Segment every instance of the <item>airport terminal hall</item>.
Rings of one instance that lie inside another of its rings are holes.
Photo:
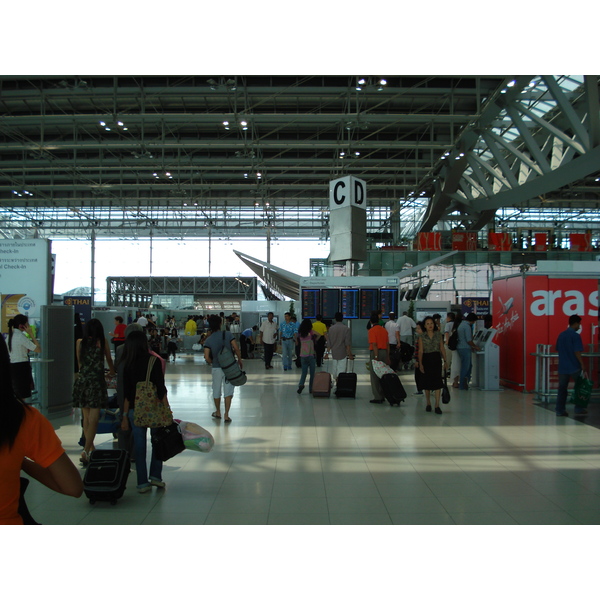
[[[599,337],[600,226],[600,77],[596,75],[356,75],[0,75],[0,525],[436,526],[436,531],[459,531],[445,526],[600,525],[600,360]],[[379,567],[390,563],[373,548],[362,548],[366,560]],[[87,561],[91,555],[83,542],[72,550]]]

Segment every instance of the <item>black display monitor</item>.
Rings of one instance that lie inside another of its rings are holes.
[[[389,313],[392,312],[398,315],[398,290],[396,287],[391,289],[380,289],[380,297],[381,303],[380,307],[383,311],[382,316],[384,318],[389,318]]]
[[[360,289],[360,319],[369,319],[373,311],[377,311],[379,307],[378,289]]]
[[[336,313],[340,311],[340,289],[321,289],[322,315],[324,320],[334,319]]]
[[[355,319],[359,318],[359,289],[341,289],[341,311],[345,319]]]
[[[302,318],[316,319],[317,314],[320,314],[320,296],[321,290],[317,289],[302,289]]]

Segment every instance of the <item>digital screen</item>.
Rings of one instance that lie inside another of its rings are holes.
[[[381,303],[380,307],[383,311],[382,316],[384,319],[389,317],[389,313],[392,312],[398,314],[397,310],[398,304],[398,289],[380,289],[380,297]]]
[[[359,298],[359,289],[341,289],[341,311],[345,319],[354,319],[359,317],[359,306],[358,302]]]
[[[304,318],[315,319],[317,314],[320,314],[320,294],[321,290],[315,289],[302,289],[302,317]]]
[[[323,319],[334,319],[335,315],[340,309],[340,290],[336,289],[321,289],[322,309],[322,313]]]
[[[370,319],[372,312],[379,310],[378,295],[378,289],[360,289],[360,319]]]

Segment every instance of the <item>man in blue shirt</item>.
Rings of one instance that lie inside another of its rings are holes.
[[[577,333],[581,325],[581,317],[572,314],[569,318],[569,327],[558,336],[556,346],[559,361],[558,368],[559,383],[556,404],[555,408],[557,416],[568,416],[566,410],[567,390],[570,379],[576,380],[581,373],[584,366],[581,355],[583,348],[583,344],[580,335]],[[583,415],[588,413],[583,407],[575,407],[575,414]]]
[[[284,315],[284,322],[280,324],[279,331],[282,342],[282,353],[283,371],[292,370],[292,363],[295,345],[294,339],[294,335],[297,329],[295,324],[291,320],[291,314],[287,311]]]
[[[469,381],[471,376],[472,366],[472,352],[480,349],[473,341],[472,325],[477,321],[477,316],[473,313],[469,313],[465,319],[460,324],[457,329],[457,352],[460,358],[461,364],[460,370],[459,389],[467,390]]]

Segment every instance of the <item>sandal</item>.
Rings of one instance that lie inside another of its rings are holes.
[[[214,412],[213,412],[211,416],[214,418],[219,419],[221,419],[221,415],[217,415],[216,411]]]
[[[231,418],[227,417],[224,420],[225,423],[230,423],[232,422]]]

